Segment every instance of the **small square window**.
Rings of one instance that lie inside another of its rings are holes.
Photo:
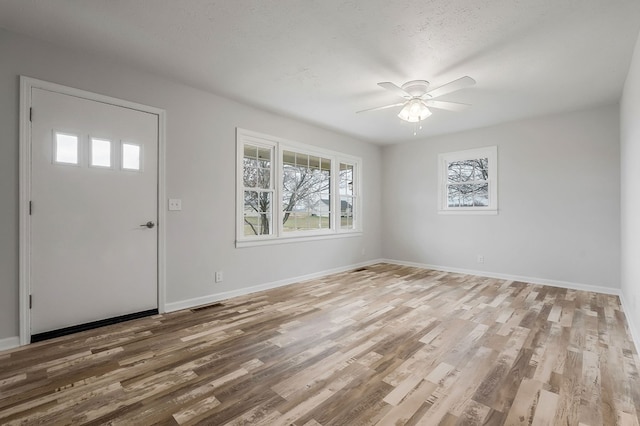
[[[439,154],[439,213],[497,214],[497,146],[488,147],[456,152]]]
[[[54,162],[62,164],[72,164],[77,165],[79,157],[79,149],[78,136],[69,134],[55,132],[54,157]]]
[[[94,167],[100,167],[111,168],[111,141],[103,139],[91,138],[91,158],[90,165]]]
[[[141,149],[140,145],[130,143],[126,143],[122,142],[122,169],[126,170],[130,170],[139,171],[141,168]]]

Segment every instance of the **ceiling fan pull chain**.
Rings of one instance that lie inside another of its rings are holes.
[[[418,130],[422,130],[422,128],[421,121],[419,121],[414,123],[414,130],[413,135],[416,136],[418,131]]]

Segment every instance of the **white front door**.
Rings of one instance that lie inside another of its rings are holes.
[[[31,125],[31,222],[30,249],[31,335],[158,308],[158,236],[157,229],[158,199],[158,115],[84,98],[33,87],[31,91],[32,120]]]

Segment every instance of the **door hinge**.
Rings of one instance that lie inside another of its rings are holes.
[[[29,309],[32,309],[33,301],[32,295],[29,295]]]
[[[32,201],[29,201],[29,215],[32,215]]]
[[[33,113],[33,109],[34,108],[30,107],[29,116],[29,121],[32,122]]]

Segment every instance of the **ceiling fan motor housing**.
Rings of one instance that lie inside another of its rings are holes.
[[[401,86],[402,89],[413,97],[420,97],[424,95],[427,91],[429,86],[429,82],[425,80],[413,80],[407,82]]]

